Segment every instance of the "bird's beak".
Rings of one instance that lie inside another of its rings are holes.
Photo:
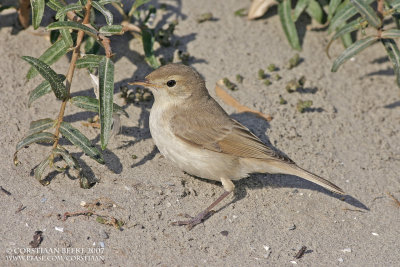
[[[151,89],[159,89],[163,87],[161,86],[150,82],[146,79],[144,80],[138,80],[133,82],[127,83],[130,85],[138,85],[150,88]]]
[[[147,80],[136,80],[138,81],[134,81],[127,84],[132,85],[138,85],[148,87],[150,87],[154,85],[152,84]]]

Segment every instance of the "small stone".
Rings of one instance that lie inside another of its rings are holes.
[[[109,237],[108,233],[106,232],[107,231],[101,230],[100,230],[99,234],[100,232],[100,237],[103,239],[108,239]]]
[[[226,236],[228,236],[229,232],[227,231],[221,231],[221,233],[220,231],[221,235]]]
[[[345,253],[349,253],[352,252],[351,248],[347,248],[340,250]]]

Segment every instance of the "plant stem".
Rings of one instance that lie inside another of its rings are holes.
[[[19,2],[18,17],[20,24],[21,22],[22,27],[26,29],[27,28],[29,27],[30,11],[30,1],[28,0],[20,0]]]
[[[70,91],[73,77],[75,68],[76,66],[76,62],[80,53],[80,47],[84,36],[84,32],[82,31],[78,31],[76,46],[73,51],[71,60],[68,71],[66,77],[66,84],[67,96],[63,101],[59,112],[55,133],[56,138],[52,148],[56,148],[58,144],[59,140],[60,126],[63,119],[64,114],[67,102],[69,100],[70,96]],[[83,20],[82,23],[85,24],[89,23],[91,6],[91,0],[88,0],[85,6],[85,15]]]

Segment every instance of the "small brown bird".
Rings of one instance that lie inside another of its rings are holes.
[[[232,181],[246,177],[251,173],[280,173],[298,176],[315,183],[337,194],[344,194],[342,189],[330,182],[297,166],[291,159],[272,150],[240,123],[230,118],[222,108],[209,94],[204,80],[193,68],[180,64],[170,64],[161,67],[146,76],[144,81],[136,81],[129,84],[146,86],[154,93],[155,101],[150,113],[150,131],[153,139],[161,154],[175,163],[179,168],[192,175],[221,182],[225,192],[205,210],[189,220],[175,222],[174,225],[188,225],[189,229],[203,221],[209,215],[213,208],[234,190],[234,185]]]

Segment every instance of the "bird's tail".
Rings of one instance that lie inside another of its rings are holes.
[[[293,175],[301,177],[307,180],[317,184],[335,193],[344,195],[346,193],[340,188],[334,184],[327,180],[310,172],[299,167],[295,164],[284,164],[284,166],[281,165],[283,164],[278,164],[281,166],[275,166],[280,169],[281,169],[280,173],[284,173]]]

